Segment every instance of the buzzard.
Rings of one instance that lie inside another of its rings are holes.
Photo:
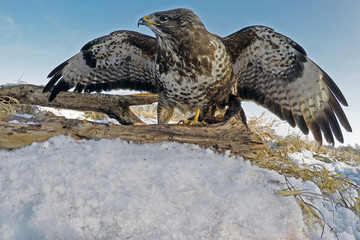
[[[48,75],[50,79],[43,92],[51,91],[49,101],[53,100],[59,92],[75,87],[75,91],[88,92],[117,89],[129,89],[146,91],[159,94],[157,114],[159,123],[164,124],[168,122],[176,108],[184,112],[196,112],[195,120],[206,120],[212,117],[216,109],[227,108],[225,118],[237,113],[243,117],[240,100],[251,100],[268,109],[293,127],[297,126],[306,135],[310,129],[316,140],[322,145],[322,133],[328,143],[334,144],[334,135],[339,142],[343,142],[343,137],[339,122],[347,131],[351,131],[351,127],[340,105],[348,106],[347,101],[335,83],[321,68],[308,58],[303,48],[291,39],[265,26],[252,26],[244,28],[226,37],[221,37],[208,32],[198,16],[188,9],[175,9],[150,14],[140,19],[137,25],[145,25],[153,31],[156,38],[131,31],[121,30],[91,41],[84,46],[79,53],[58,66]]]

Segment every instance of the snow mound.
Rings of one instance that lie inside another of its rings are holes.
[[[259,168],[242,159],[218,154],[194,145],[174,143],[142,144],[128,143],[121,140],[84,140],[80,141],[64,136],[57,136],[43,143],[34,143],[30,146],[13,151],[0,150],[0,239],[203,239],[320,239],[321,228],[308,229],[304,222],[303,215],[298,203],[293,196],[284,197],[275,192],[286,188],[284,177],[272,171]],[[319,198],[311,200],[313,205],[320,209],[327,221],[335,220],[331,223],[340,239],[360,239],[360,235],[358,217],[348,209],[340,208],[334,213],[334,205]],[[307,189],[316,193],[321,192],[313,182],[304,182],[292,178],[288,180],[298,189]],[[310,154],[291,155],[294,162],[302,159],[311,160]],[[327,226],[323,239],[337,239]]]
[[[283,178],[274,172],[257,168],[239,158],[231,158],[193,145],[172,143],[149,144],[139,145],[118,140],[78,141],[60,135],[44,143],[35,143],[28,147],[13,151],[0,151],[0,239],[200,239],[304,239],[306,235],[301,209],[293,198],[277,195],[275,191],[281,189],[283,185],[274,183],[283,182]]]

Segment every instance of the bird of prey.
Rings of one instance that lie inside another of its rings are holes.
[[[319,66],[309,59],[303,48],[294,41],[266,26],[252,26],[244,28],[226,37],[220,37],[207,31],[200,19],[191,10],[182,8],[153,13],[140,19],[137,25],[145,25],[153,31],[156,38],[135,32],[123,30],[114,32],[91,41],[84,46],[79,53],[58,66],[48,75],[50,79],[43,92],[51,91],[50,101],[54,99],[59,92],[75,87],[75,91],[87,92],[117,89],[129,89],[146,91],[159,94],[157,114],[159,124],[166,124],[177,107],[180,111],[196,113],[195,120],[205,120],[212,117],[215,110],[228,107],[226,116],[236,113],[241,114],[240,100],[251,100],[273,112],[281,119],[286,121],[293,127],[297,126],[305,135],[311,130],[316,141],[322,144],[322,133],[328,143],[334,144],[334,136],[339,142],[343,142],[343,137],[339,122],[347,131],[351,131],[351,127],[340,105],[348,106],[347,101],[335,83]]]

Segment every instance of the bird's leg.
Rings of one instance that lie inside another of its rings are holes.
[[[161,93],[159,96],[157,111],[158,124],[164,124],[168,123],[174,112],[174,107],[170,106],[165,99]]]
[[[228,108],[223,119],[224,122],[229,120],[229,119],[235,115],[237,115],[245,126],[247,128],[248,128],[247,123],[247,121],[245,113],[242,107],[241,106],[241,101],[239,97],[234,95],[231,95],[228,102]]]
[[[183,120],[178,123],[182,123],[188,125],[206,125],[206,123],[203,119],[200,123],[199,119],[201,119],[204,117],[200,117],[201,111],[201,109],[197,109],[195,116],[187,120]]]
[[[198,118],[199,120],[200,110],[201,109],[197,109],[196,113],[193,120],[194,123],[199,123]]]
[[[158,105],[157,111],[158,123],[160,124],[164,124],[168,123],[173,114],[174,110],[174,108],[172,107],[168,107],[160,106]]]

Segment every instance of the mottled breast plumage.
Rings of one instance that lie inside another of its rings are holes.
[[[222,42],[214,36],[209,36],[208,43],[205,45],[200,41],[190,45],[192,49],[186,49],[181,45],[173,46],[168,49],[159,50],[165,53],[158,57],[167,59],[166,63],[159,65],[159,80],[163,83],[166,99],[172,105],[184,111],[193,111],[200,107],[209,106],[218,102],[226,101],[231,91],[232,84],[227,84],[230,82],[232,70],[229,57],[227,56],[226,49]],[[202,46],[206,46],[206,49],[202,49]]]

